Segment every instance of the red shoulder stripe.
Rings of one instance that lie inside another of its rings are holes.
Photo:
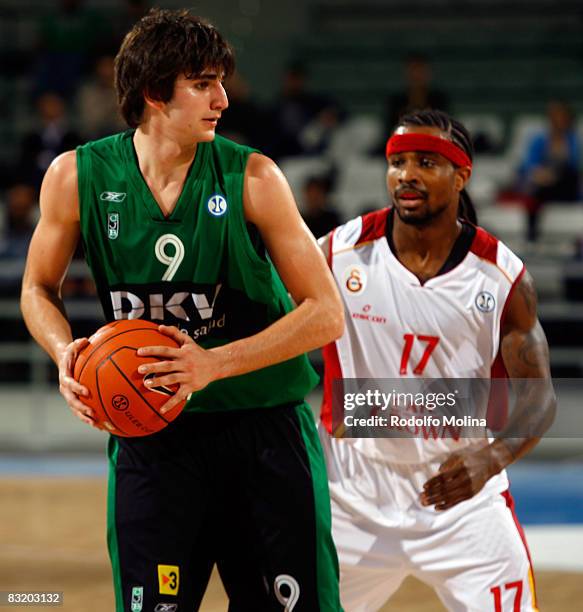
[[[498,240],[482,228],[477,227],[475,236],[471,246],[470,251],[477,255],[477,256],[485,259],[495,264],[497,263]]]
[[[385,235],[387,218],[390,209],[388,208],[377,210],[362,216],[362,229],[361,234],[356,244],[359,244],[381,238]]]

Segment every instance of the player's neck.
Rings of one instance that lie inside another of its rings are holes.
[[[418,227],[404,223],[395,213],[392,237],[397,256],[401,263],[422,280],[426,280],[435,275],[445,262],[452,250],[453,246],[461,231],[461,226],[456,216],[451,218],[445,215],[433,221],[430,225],[423,227]]]
[[[196,154],[197,142],[185,145],[168,133],[151,124],[145,124],[138,127],[134,134],[133,141],[141,172],[143,176],[157,184],[163,184],[176,180],[177,176],[185,176]]]

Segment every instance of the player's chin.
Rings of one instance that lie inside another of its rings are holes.
[[[204,133],[199,140],[202,142],[212,142],[215,138],[216,134],[214,130],[212,130]]]
[[[426,224],[429,220],[430,215],[428,215],[427,211],[421,208],[415,208],[413,209],[405,207],[398,207],[397,205],[396,209],[398,215],[402,222],[411,225],[418,226],[422,226]]]
[[[215,131],[216,129],[215,125],[211,127],[209,127],[206,129],[201,131],[197,140],[200,142],[211,142],[215,139],[216,133]]]

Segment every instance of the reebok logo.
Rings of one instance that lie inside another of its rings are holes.
[[[174,603],[158,603],[155,608],[153,612],[176,612],[178,608],[178,604]]]
[[[122,192],[104,191],[99,196],[101,201],[119,203],[124,201],[128,193]]]

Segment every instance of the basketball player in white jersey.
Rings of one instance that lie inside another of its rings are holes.
[[[387,184],[394,206],[348,221],[320,241],[343,297],[346,325],[343,337],[325,348],[325,390],[320,435],[327,458],[333,514],[333,529],[341,566],[341,598],[346,612],[366,612],[380,609],[409,574],[433,587],[448,610],[480,612],[523,612],[537,609],[533,571],[524,535],[514,514],[505,467],[528,452],[541,438],[520,432],[520,419],[509,419],[496,442],[483,430],[483,437],[335,438],[332,417],[332,382],[336,379],[444,378],[491,379],[505,371],[513,379],[540,379],[519,383],[514,413],[525,414],[539,436],[551,425],[555,410],[546,339],[537,317],[534,284],[519,258],[497,239],[469,221],[476,217],[465,187],[472,172],[472,146],[466,128],[440,111],[420,111],[404,117],[387,143]]]

